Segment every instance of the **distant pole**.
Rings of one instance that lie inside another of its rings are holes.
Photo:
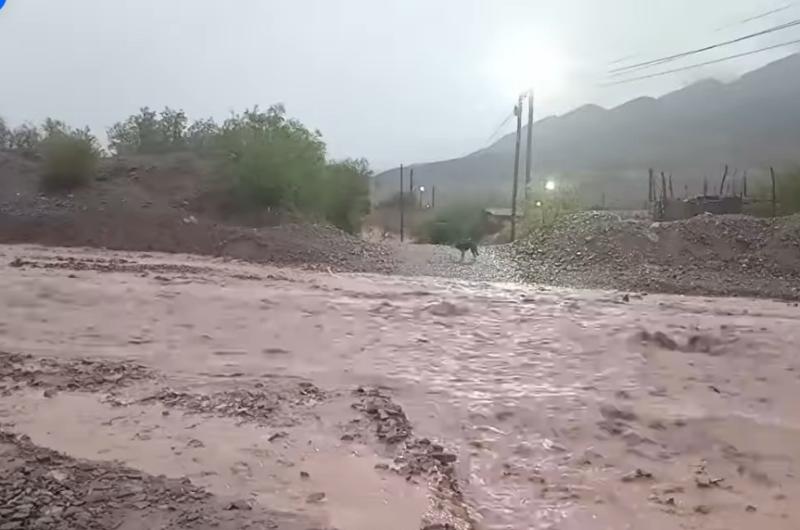
[[[432,209],[435,208],[436,194],[436,186],[434,185],[432,186],[431,195],[431,207]]]
[[[705,198],[708,194],[708,179],[707,175],[704,175],[703,184],[703,195]]]
[[[672,176],[673,176],[671,172],[669,175],[669,191],[670,199],[674,199],[673,182]]]
[[[655,202],[654,176],[654,170],[650,167],[648,174],[648,202],[651,203]]]
[[[405,211],[404,196],[404,168],[402,164],[400,166],[400,238],[402,243],[404,240],[404,223]]]
[[[729,165],[725,164],[722,178],[719,191],[719,196],[721,197],[723,196],[724,188],[726,180],[729,170]]]
[[[771,186],[771,194],[772,216],[773,218],[776,217],[776,180],[774,168],[770,166]]]
[[[412,196],[413,195],[414,191],[414,168],[410,169],[409,182],[409,192]]]
[[[516,234],[516,216],[517,204],[518,182],[519,173],[520,153],[522,118],[523,95],[519,95],[518,103],[515,109],[515,114],[517,118],[517,123],[515,147],[514,175],[512,188],[511,221],[511,228],[510,241],[514,242]]]
[[[526,161],[525,196],[527,201],[532,178],[533,140],[534,101],[534,93],[532,88],[528,93],[528,121]]]
[[[747,197],[747,171],[745,171],[743,175],[743,182],[742,197]]]

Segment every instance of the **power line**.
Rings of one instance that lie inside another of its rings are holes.
[[[730,45],[761,36],[800,25],[800,18],[786,23],[730,40],[679,53],[665,57],[635,64],[610,70],[611,77],[616,77],[632,71],[647,68],[680,59],[703,52]]]
[[[791,2],[780,7],[764,12],[760,13],[738,21],[719,27],[714,31],[719,31],[758,20],[762,19],[767,17],[790,9],[796,5],[796,2]]]
[[[710,65],[763,52],[797,44],[800,44],[800,39],[791,41],[766,47],[713,60],[664,71],[654,73],[637,77],[624,79],[622,80],[603,83],[599,86],[611,86],[633,82],[657,77]]]
[[[510,114],[506,116],[491,135],[487,138],[487,144],[490,144],[497,136],[501,131],[515,115],[513,111]]]

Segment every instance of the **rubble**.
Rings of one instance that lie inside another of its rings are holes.
[[[701,216],[674,222],[653,223],[645,219],[626,219],[614,212],[584,212],[558,218],[553,226],[539,229],[512,245],[509,251],[516,270],[516,279],[542,284],[636,291],[800,299],[800,290],[797,286],[800,273],[800,215],[773,220],[739,215]]]
[[[140,404],[157,402],[169,408],[179,408],[189,413],[200,414],[207,414],[224,417],[234,417],[246,421],[265,425],[292,426],[296,420],[291,414],[287,414],[286,408],[311,406],[325,399],[325,393],[311,383],[302,382],[295,386],[266,389],[263,383],[257,383],[254,389],[241,389],[216,392],[208,394],[180,392],[169,389],[164,389],[155,394],[139,400]],[[288,435],[283,431],[278,431],[268,437],[268,441],[273,442]]]
[[[410,480],[420,478],[427,481],[437,499],[436,503],[439,508],[429,515],[425,528],[449,528],[455,530],[473,530],[475,526],[456,476],[455,465],[458,459],[456,454],[447,451],[444,447],[424,438],[414,438],[410,423],[401,407],[392,401],[390,397],[380,389],[360,387],[353,394],[359,399],[352,407],[365,414],[375,426],[376,434],[379,440],[387,444],[395,453],[394,464],[388,469]],[[375,467],[379,469],[385,466]]]
[[[151,475],[113,463],[77,460],[56,452],[36,446],[26,437],[0,431],[0,527],[8,530],[27,529],[65,530],[69,529],[102,530],[117,528],[129,521],[149,522],[161,529],[194,528],[232,530],[242,528],[277,528],[277,519],[264,510],[255,511],[244,501],[236,501],[227,504],[185,479],[177,479]],[[299,524],[291,528],[305,528]]]
[[[83,359],[57,359],[44,357],[36,358],[30,355],[12,353],[0,351],[0,381],[6,380],[36,388],[44,388],[44,397],[51,398],[60,390],[78,390],[92,392],[108,392],[138,381],[142,381],[155,377],[148,368],[132,362]],[[0,382],[0,391],[4,388]]]

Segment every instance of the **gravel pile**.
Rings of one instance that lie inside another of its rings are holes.
[[[562,218],[552,227],[540,230],[506,249],[515,267],[515,279],[531,282],[568,286],[692,294],[760,296],[793,299],[800,299],[800,217],[796,216],[774,220],[735,215],[717,216],[705,215],[682,221],[658,223],[640,219],[625,219],[616,214],[604,212],[587,212]]]

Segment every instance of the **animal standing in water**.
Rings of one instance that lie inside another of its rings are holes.
[[[470,251],[473,257],[473,263],[479,255],[477,246],[472,240],[466,240],[455,244],[454,247],[461,252],[461,257],[460,262],[463,262],[467,251]]]

